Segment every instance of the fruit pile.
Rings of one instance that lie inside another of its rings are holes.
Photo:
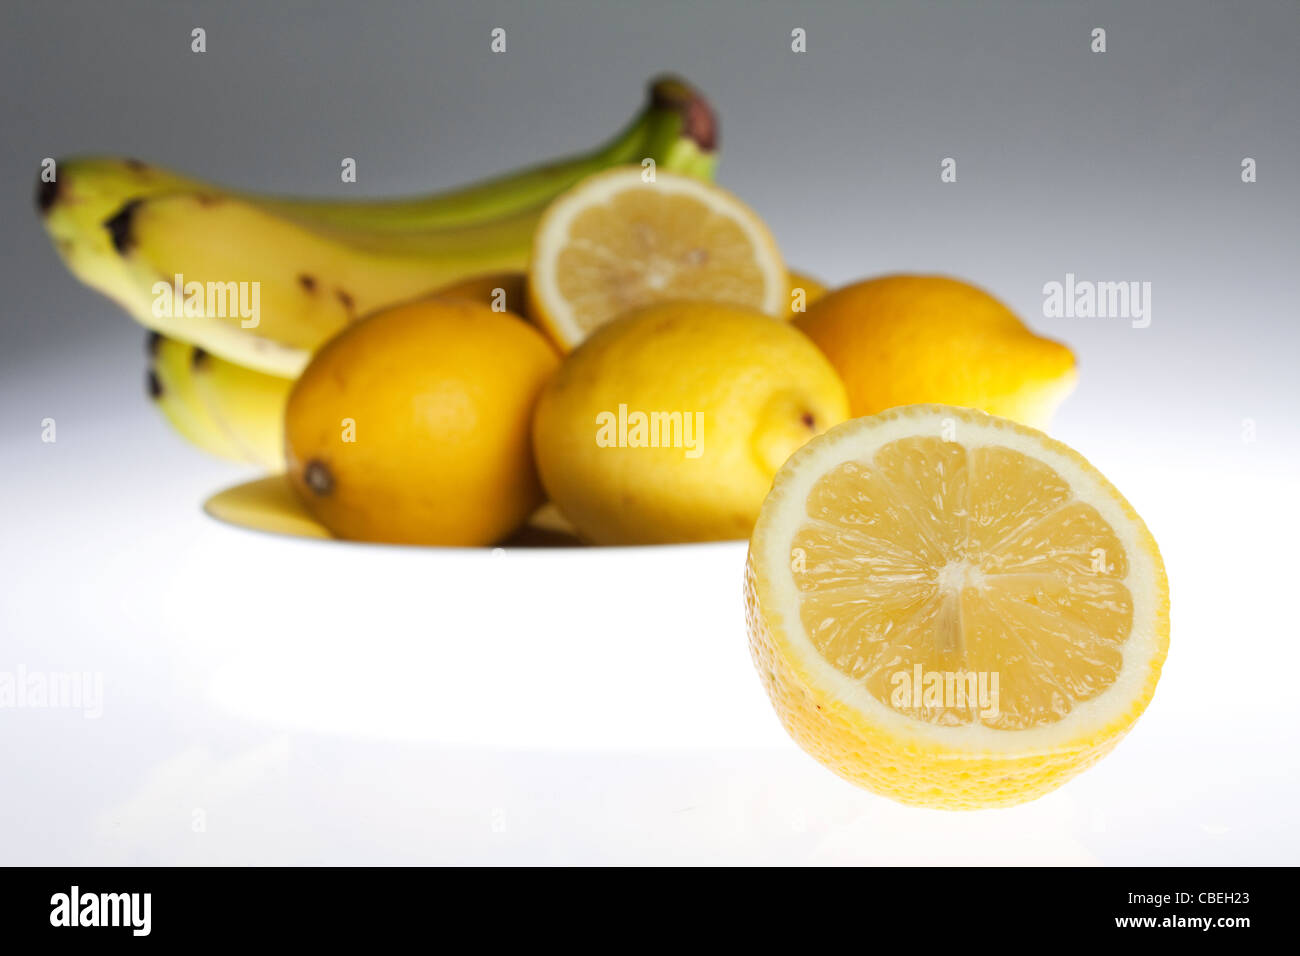
[[[1070,349],[1035,335],[1004,305],[972,285],[943,276],[884,275],[830,291],[787,268],[767,226],[742,200],[712,184],[718,124],[705,99],[681,80],[661,79],[640,114],[613,140],[585,154],[453,192],[404,201],[328,202],[268,198],[226,191],[136,162],[101,158],[65,161],[37,195],[48,231],[70,269],[150,328],[148,392],[178,432],[203,449],[281,473],[312,519],[284,510],[283,529],[359,540],[457,546],[493,546],[531,525],[603,546],[750,538],[745,594],[752,655],[781,720],[799,744],[846,779],[908,803],[952,808],[1015,804],[1048,791],[1109,752],[1152,697],[1168,645],[1168,592],[1160,556],[1140,517],[1083,458],[1040,432],[1076,379]]]
[[[334,535],[357,540],[485,547],[510,538],[549,500],[549,521],[596,545],[747,538],[775,471],[805,441],[844,419],[911,402],[943,400],[1042,425],[1073,382],[1073,359],[1067,348],[1035,336],[999,302],[964,283],[938,277],[896,276],[860,283],[829,293],[811,278],[788,272],[771,232],[749,206],[712,183],[719,125],[706,99],[679,78],[652,82],[647,105],[615,138],[580,155],[446,193],[403,200],[332,201],[288,199],[233,192],[132,160],[84,157],[60,162],[37,196],[46,228],[70,270],[150,328],[148,393],[178,433],[209,452],[287,474],[307,510]]]

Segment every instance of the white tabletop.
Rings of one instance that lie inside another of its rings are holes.
[[[1299,798],[1293,676],[1300,662],[1295,624],[1278,613],[1292,580],[1296,511],[1278,449],[1225,432],[1217,449],[1169,433],[1144,453],[1138,427],[1119,432],[1064,414],[1058,434],[1088,453],[1142,511],[1165,552],[1173,600],[1172,650],[1153,705],[1112,755],[1061,790],[1020,808],[960,814],[907,808],[845,784],[800,751],[776,724],[747,656],[740,591],[742,543],[683,549],[455,554],[286,539],[225,527],[199,512],[202,497],[244,473],[203,457],[174,438],[142,398],[130,400],[118,369],[75,357],[37,367],[4,397],[27,423],[4,434],[0,673],[100,675],[103,699],[76,706],[0,708],[0,752],[8,769],[0,793],[0,863],[632,862],[1295,863],[1300,840],[1291,810]],[[55,444],[40,441],[41,406],[58,422]],[[1195,463],[1173,457],[1173,448],[1202,448]]]

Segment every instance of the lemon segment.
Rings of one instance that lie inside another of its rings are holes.
[[[630,309],[668,301],[713,301],[748,307],[777,317],[788,311],[788,276],[773,237],[757,215],[729,192],[691,177],[658,171],[652,181],[645,181],[641,167],[622,167],[589,177],[550,205],[538,226],[529,273],[529,312],[563,349],[572,349],[597,327]]]
[[[778,473],[751,540],[746,585],[751,651],[779,715],[794,739],[843,777],[906,803],[954,809],[1020,803],[1053,789],[1109,751],[1138,717],[1152,696],[1168,646],[1168,588],[1158,549],[1142,521],[1109,482],[1076,453],[1039,432],[967,409],[913,405],[844,424],[803,446]]]

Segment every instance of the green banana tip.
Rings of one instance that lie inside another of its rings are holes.
[[[650,99],[654,108],[670,110],[678,114],[682,122],[682,135],[691,140],[703,151],[711,152],[717,149],[719,138],[719,124],[713,108],[703,94],[682,78],[672,75],[664,75],[653,80],[650,86]]]

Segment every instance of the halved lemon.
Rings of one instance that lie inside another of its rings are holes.
[[[641,167],[620,167],[588,177],[551,203],[538,225],[528,276],[529,313],[564,351],[574,348],[595,328],[633,308],[671,300],[701,300],[731,303],[782,317],[788,310],[788,277],[773,236],[755,213],[728,191],[694,178],[660,171],[648,182]]]
[[[1168,585],[1159,549],[1141,519],[1115,488],[1079,454],[1036,430],[968,409],[918,404],[843,423],[802,446],[777,474],[750,541],[745,590],[751,653],[778,715],[797,743],[849,781],[908,804],[954,809],[1011,805],[1050,791],[1109,752],[1150,702],[1169,646]]]

